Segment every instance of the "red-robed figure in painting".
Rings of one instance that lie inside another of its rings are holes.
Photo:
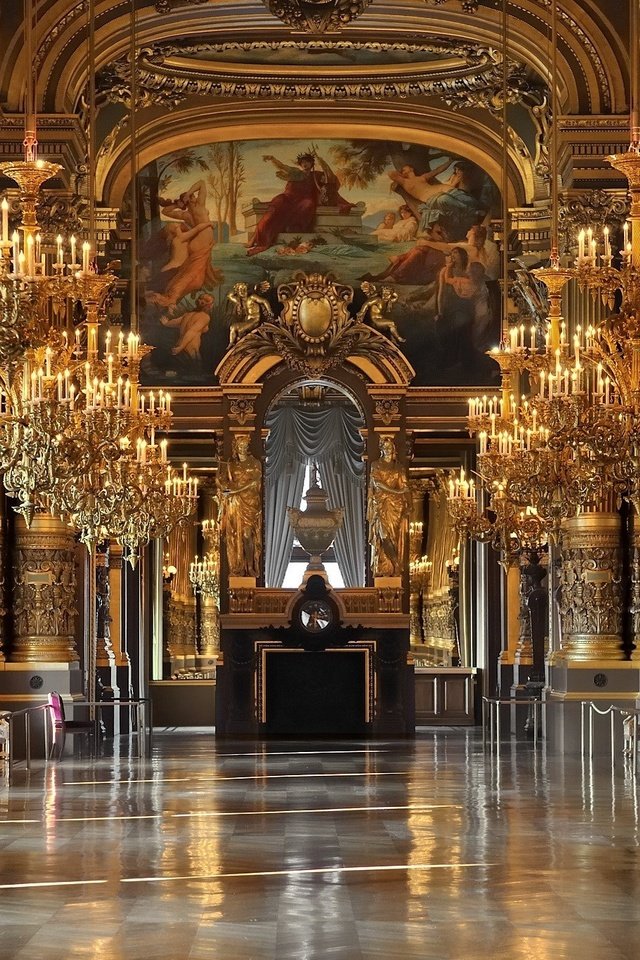
[[[348,213],[354,205],[345,200],[339,193],[339,180],[326,162],[312,152],[298,155],[295,167],[288,165],[271,155],[265,155],[262,160],[275,164],[276,176],[287,182],[284,191],[272,199],[267,210],[260,220],[249,242],[247,255],[256,255],[272,246],[280,233],[308,233],[314,230],[316,212],[318,205],[338,207],[340,214]],[[314,169],[316,158],[322,170]]]

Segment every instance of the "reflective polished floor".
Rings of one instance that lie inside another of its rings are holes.
[[[389,960],[402,957],[424,960],[616,960],[640,957],[639,802],[632,772],[534,753],[530,744],[504,745],[499,760],[484,754],[477,730],[422,731],[415,742],[218,744],[207,731],[166,731],[155,737],[152,761],[116,756],[92,762],[68,757],[62,763],[17,775],[11,789],[0,779],[0,959],[5,960],[62,960],[70,957],[121,960]]]

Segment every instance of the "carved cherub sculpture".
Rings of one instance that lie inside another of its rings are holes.
[[[270,303],[256,291],[265,292],[271,285],[265,280],[255,288],[253,292],[249,294],[248,285],[243,282],[236,283],[231,291],[227,296],[228,301],[233,304],[233,320],[230,327],[229,347],[233,345],[241,338],[256,328],[265,319],[273,319],[273,314]]]
[[[361,284],[361,288],[367,299],[359,311],[356,319],[360,322],[367,322],[377,330],[387,335],[397,343],[405,342],[399,333],[395,322],[388,317],[387,313],[398,299],[397,293],[387,286],[383,286],[380,290],[372,283],[364,280]]]

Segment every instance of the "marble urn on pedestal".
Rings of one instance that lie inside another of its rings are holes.
[[[303,582],[313,575],[318,575],[327,580],[326,571],[322,562],[322,554],[328,550],[343,522],[344,507],[331,509],[327,507],[328,495],[319,483],[317,469],[314,463],[312,467],[311,485],[305,495],[306,508],[304,511],[293,507],[288,508],[289,521],[302,548],[310,554],[310,560],[305,571]]]

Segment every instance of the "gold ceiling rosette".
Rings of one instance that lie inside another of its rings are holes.
[[[262,0],[273,15],[295,30],[307,33],[319,34],[335,32],[339,31],[353,20],[360,16],[373,0]]]

